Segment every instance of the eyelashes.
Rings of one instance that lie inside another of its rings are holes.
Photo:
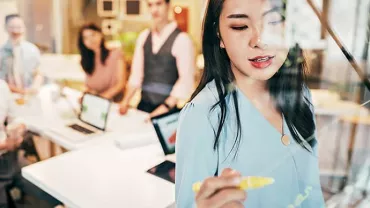
[[[236,31],[243,31],[249,28],[247,25],[242,25],[244,26],[231,26],[230,28]],[[274,26],[284,22],[284,20],[280,19],[281,20],[272,21],[268,22],[269,25],[273,25]]]
[[[268,22],[268,24],[273,25],[277,25],[284,22],[284,20],[283,19],[279,19],[281,20],[273,21]]]
[[[232,26],[231,29],[238,31],[242,31],[248,29],[249,27],[245,25],[246,26]]]

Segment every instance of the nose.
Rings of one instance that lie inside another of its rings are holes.
[[[261,38],[262,34],[261,35],[262,30],[261,32],[262,29],[257,29],[259,28],[255,27],[251,29],[254,31],[253,32],[252,37],[250,40],[249,44],[251,48],[253,48],[266,49],[267,45],[262,42]]]
[[[154,6],[153,5],[150,9],[150,11],[152,15],[156,15],[158,13],[158,9]]]

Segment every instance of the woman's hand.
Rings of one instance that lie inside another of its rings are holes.
[[[120,115],[126,115],[129,109],[129,105],[127,103],[123,102],[122,102],[119,107],[119,111]]]
[[[199,192],[196,196],[196,203],[198,208],[244,208],[243,202],[246,200],[247,196],[246,192],[238,188],[238,186],[241,182],[242,179],[239,173],[231,169],[225,169],[219,177],[212,177],[207,179],[203,182]]]

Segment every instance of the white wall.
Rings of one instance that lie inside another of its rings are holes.
[[[16,13],[18,12],[17,7],[17,1],[15,0],[0,0],[0,44],[2,45],[7,39],[7,34],[5,30],[4,22],[5,16],[12,13]]]

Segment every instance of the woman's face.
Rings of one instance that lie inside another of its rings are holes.
[[[94,51],[100,48],[101,43],[103,36],[100,32],[94,30],[88,29],[87,29],[82,32],[83,40],[84,45],[89,49]]]
[[[280,68],[286,59],[288,52],[288,48],[276,43],[284,39],[284,24],[282,16],[282,4],[273,4],[271,0],[225,0],[221,14],[219,27],[221,42],[220,47],[225,49],[231,61],[231,65],[232,71],[236,79],[242,79],[248,77],[254,80],[265,81],[271,78]]]

